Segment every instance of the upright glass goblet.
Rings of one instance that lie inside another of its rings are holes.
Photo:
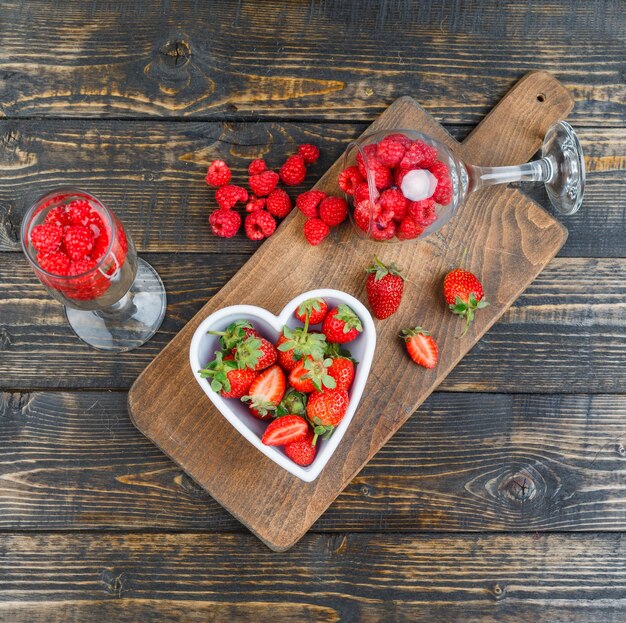
[[[371,240],[395,242],[422,238],[438,230],[453,217],[470,193],[487,186],[520,181],[544,182],[551,203],[558,212],[566,215],[573,214],[580,208],[583,198],[585,182],[585,169],[582,149],[573,128],[562,120],[550,127],[544,139],[541,159],[517,166],[484,167],[463,163],[442,143],[420,132],[400,129],[375,131],[349,144],[344,155],[344,169],[338,181],[352,203],[351,220],[360,236]]]
[[[161,325],[166,309],[166,293],[162,282],[155,270],[146,262],[138,257],[132,240],[115,214],[93,195],[77,189],[61,188],[47,194],[35,202],[25,215],[21,227],[21,241],[24,252],[36,275],[54,298],[64,304],[68,322],[78,337],[92,347],[100,350],[121,352],[135,349],[151,338]]]

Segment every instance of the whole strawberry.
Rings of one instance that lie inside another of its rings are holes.
[[[316,391],[311,394],[307,404],[307,416],[314,426],[314,431],[315,435],[312,443],[315,444],[319,435],[327,438],[344,417],[348,407],[349,401],[348,392],[338,389],[328,389],[324,391]]]
[[[328,310],[328,305],[324,299],[317,297],[308,299],[302,302],[295,311],[294,314],[296,318],[307,325],[315,325],[322,322]]]
[[[448,273],[444,279],[443,288],[445,300],[452,312],[460,316],[466,320],[465,326],[461,336],[466,334],[473,319],[476,310],[486,307],[489,303],[484,300],[484,292],[482,284],[474,274],[461,268],[457,268]]]
[[[239,368],[249,368],[258,371],[262,370],[276,363],[277,359],[277,353],[276,349],[272,343],[262,337],[250,336],[245,339],[236,346],[235,354],[235,360]]]
[[[336,385],[336,380],[327,372],[333,361],[329,358],[323,360],[315,360],[309,356],[307,358],[299,362],[289,375],[289,384],[299,392],[306,393],[310,393],[316,390],[320,391],[326,388],[333,389]]]
[[[328,370],[328,374],[334,378],[336,383],[336,388],[348,391],[352,384],[355,374],[355,362],[348,352],[343,349],[337,344],[328,344],[326,352],[326,356],[331,358],[332,362]]]
[[[379,319],[384,319],[395,313],[398,309],[400,305],[403,293],[404,283],[404,279],[400,271],[396,265],[392,263],[387,266],[375,255],[373,264],[365,270],[369,273],[366,282],[366,289],[370,307],[375,317]]]
[[[291,329],[285,326],[281,335],[278,340],[276,345],[278,353],[278,362],[283,369],[289,372],[293,370],[303,358],[310,356],[315,359],[319,359],[323,358],[326,345],[326,339],[324,335],[319,333],[309,333],[306,328],[301,328]]]
[[[215,359],[211,361],[199,372],[202,378],[210,379],[210,384],[213,391],[218,392],[225,398],[241,398],[247,394],[252,383],[257,376],[257,372],[251,369],[239,369],[233,360],[225,360],[221,352],[217,351],[215,354]]]
[[[364,330],[361,321],[353,310],[348,306],[344,304],[340,304],[339,306],[330,310],[324,320],[322,327],[322,333],[325,335],[328,342],[341,343],[346,343],[352,341]]]
[[[297,464],[301,466],[307,466],[311,464],[315,458],[317,449],[313,442],[314,436],[313,432],[308,431],[306,437],[301,440],[286,444],[284,447],[285,454]]]

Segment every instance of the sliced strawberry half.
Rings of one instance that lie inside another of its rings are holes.
[[[285,392],[286,384],[285,376],[279,365],[274,365],[264,371],[251,383],[248,395],[243,397],[242,401],[250,403],[249,404],[251,414],[260,419],[267,419],[275,412],[278,405],[281,401]]]
[[[299,416],[290,414],[273,420],[268,426],[263,435],[261,440],[263,444],[271,446],[281,446],[297,442],[305,439],[308,432],[308,423],[304,418]]]
[[[407,352],[413,361],[419,365],[430,369],[436,366],[438,359],[438,347],[434,339],[427,331],[420,327],[416,327],[411,329],[405,329],[401,331],[400,336],[406,343]]]

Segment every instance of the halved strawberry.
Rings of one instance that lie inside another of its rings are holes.
[[[438,347],[435,341],[427,331],[420,327],[416,327],[411,329],[405,329],[401,331],[400,336],[406,343],[406,348],[412,360],[420,366],[431,369],[436,366],[438,359]]]
[[[290,414],[282,417],[277,418],[269,424],[264,433],[261,440],[263,444],[271,446],[280,446],[301,441],[305,439],[309,430],[307,421],[302,417]]]
[[[275,365],[260,373],[252,383],[249,389],[248,395],[243,397],[241,401],[248,402],[251,414],[260,419],[269,419],[274,412],[281,401],[285,392],[286,382],[284,374],[279,365]]]

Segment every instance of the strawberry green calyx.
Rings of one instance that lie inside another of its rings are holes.
[[[254,369],[260,359],[263,355],[263,351],[261,349],[262,343],[260,339],[255,337],[248,337],[238,345],[235,355],[235,360],[239,369],[249,368]]]
[[[475,294],[473,292],[469,294],[467,302],[463,301],[458,295],[455,299],[455,303],[449,305],[450,310],[455,314],[459,315],[466,320],[464,328],[460,336],[461,337],[465,336],[474,317],[475,311],[483,308],[489,305],[488,301],[482,300],[478,301]]]
[[[324,425],[319,418],[314,418],[312,422],[313,426],[313,430],[314,436],[312,441],[312,445],[315,446],[317,442],[318,437],[321,437],[323,439],[328,439],[334,430],[335,427],[331,425]]]
[[[308,372],[301,377],[304,379],[310,379],[316,389],[320,392],[324,388],[332,389],[336,387],[336,382],[334,378],[328,374],[327,370],[332,364],[332,358],[327,358],[323,360],[313,360],[309,359],[305,360],[303,366]]]
[[[395,263],[390,263],[389,265],[385,265],[377,256],[374,256],[374,263],[366,269],[366,273],[373,273],[376,282],[388,275],[400,276],[404,280],[404,276]]]
[[[318,297],[319,298],[311,298],[304,301],[298,306],[297,311],[298,315],[303,316],[308,316],[310,317],[313,311],[319,312],[322,308],[324,304],[324,300]]]
[[[355,329],[359,332],[363,332],[363,327],[361,321],[354,311],[350,307],[345,304],[339,304],[335,316],[335,318],[344,322],[343,332],[347,333],[354,329]]]
[[[276,417],[279,417],[290,414],[305,416],[306,412],[307,395],[292,388],[290,388],[285,394],[281,402],[278,406],[275,413]]]
[[[249,321],[239,320],[232,323],[223,331],[208,331],[209,334],[220,336],[220,342],[222,347],[225,351],[229,351],[247,338],[247,333],[243,330],[246,329],[253,330],[254,328]]]
[[[216,350],[215,355],[215,359],[207,363],[206,367],[198,371],[202,378],[210,379],[210,385],[212,390],[216,392],[223,390],[228,393],[231,389],[231,385],[227,375],[229,371],[236,369],[237,365],[231,360],[224,361],[222,353]]]
[[[359,363],[351,354],[347,349],[341,347],[341,345],[337,343],[327,343],[325,348],[324,355],[327,358],[335,359],[338,358],[344,358],[350,360],[353,364],[357,365]]]
[[[412,337],[416,335],[430,335],[430,332],[426,330],[419,326],[408,329],[404,329],[399,333],[399,337],[407,341]]]
[[[245,396],[241,398],[242,403],[243,402],[249,403],[249,407],[257,411],[260,416],[264,417],[269,414],[275,414],[277,410],[277,405],[269,401],[265,400],[259,400],[251,396]]]
[[[324,351],[326,344],[326,338],[324,334],[318,333],[307,333],[306,326],[303,328],[291,329],[286,326],[283,329],[283,335],[288,340],[277,346],[278,350],[285,352],[293,350],[295,360],[300,360],[307,356],[311,356],[315,359],[322,359],[324,356]]]

